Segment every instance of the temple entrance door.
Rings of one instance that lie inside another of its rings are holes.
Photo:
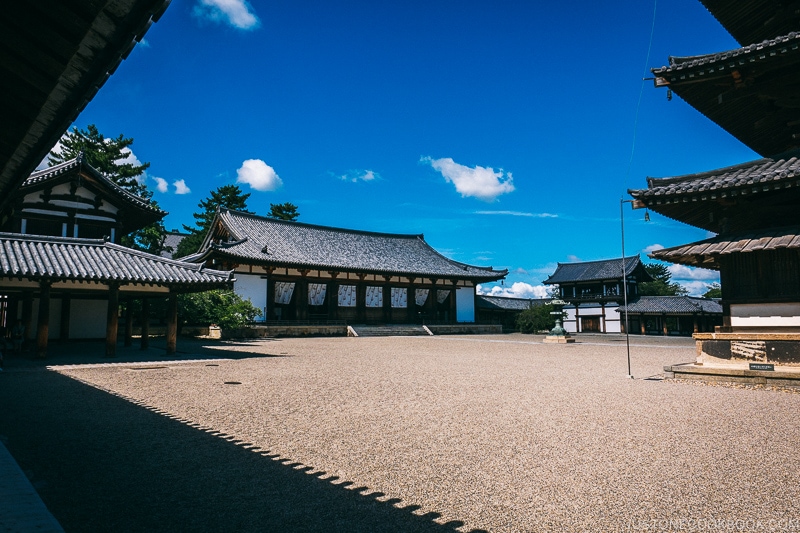
[[[600,332],[600,317],[581,317],[581,332]]]

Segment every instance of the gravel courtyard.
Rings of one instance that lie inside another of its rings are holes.
[[[12,369],[0,377],[0,436],[66,531],[800,531],[800,393],[660,381],[662,365],[694,360],[692,339],[630,337],[634,380],[628,380],[624,336],[582,336],[575,345],[541,345],[541,337],[505,335],[456,337],[286,339],[207,345],[182,340],[183,360],[153,359],[146,363],[66,365]]]

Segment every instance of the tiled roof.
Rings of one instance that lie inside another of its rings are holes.
[[[532,307],[548,304],[553,299],[532,299],[505,297],[484,295],[477,295],[477,307],[483,309],[495,309],[513,311],[519,311],[526,310]]]
[[[628,313],[661,314],[692,314],[702,312],[708,314],[722,314],[722,306],[718,301],[709,299],[685,296],[642,296],[636,301],[628,304],[627,309]],[[625,313],[626,307],[623,305],[616,310],[621,313]]]
[[[587,262],[565,263],[558,263],[557,269],[543,284],[558,284],[567,282],[590,281],[594,281],[622,279],[622,258]],[[629,275],[642,264],[638,255],[625,258],[625,269],[626,275]],[[649,274],[645,281],[649,281]]]
[[[786,249],[800,249],[800,226],[791,226],[715,237],[694,243],[653,251],[650,256],[660,260],[712,269],[719,269],[718,256],[727,254]]]
[[[749,187],[755,193],[767,191],[777,188],[784,188],[800,184],[800,152],[795,151],[774,157],[762,159],[706,172],[666,178],[647,178],[648,189],[632,189],[628,191],[634,198],[641,199],[648,203],[656,199],[702,193],[720,192]]]
[[[210,287],[221,288],[233,281],[233,273],[207,269],[201,265],[168,259],[96,239],[83,239],[0,233],[0,277],[38,280],[67,281],[111,282],[206,288]]]
[[[733,37],[741,44],[746,44],[762,41],[800,28],[800,10],[797,5],[790,2],[777,2],[773,0],[699,0]]]
[[[143,210],[152,212],[162,217],[168,214],[167,212],[160,210],[142,198],[124,189],[105,176],[100,172],[87,163],[83,154],[79,154],[76,158],[32,173],[22,184],[20,188],[23,189],[41,184],[47,181],[55,179],[72,171],[82,171],[87,173],[106,186],[127,202]]]
[[[189,235],[174,231],[170,231],[172,232],[167,232],[166,237],[164,243],[164,247],[168,247],[172,251],[162,251],[160,255],[164,257],[172,258],[177,249],[178,246],[183,239]],[[184,257],[184,261],[186,260]]]
[[[479,267],[457,262],[443,256],[427,244],[422,235],[391,234],[342,229],[267,218],[231,210],[223,209],[218,213],[215,224],[221,224],[231,237],[233,241],[217,244],[206,242],[203,246],[204,252],[201,257],[205,259],[212,255],[265,265],[285,266],[433,277],[469,279],[488,281],[503,278],[508,270],[495,270],[490,267]]]
[[[792,32],[787,35],[780,36],[732,50],[717,53],[686,57],[670,56],[670,65],[651,69],[655,76],[664,78],[671,83],[677,83],[705,76],[713,77],[722,75],[729,76],[731,71],[742,65],[764,61],[771,61],[773,58],[797,53],[800,46],[800,32]]]

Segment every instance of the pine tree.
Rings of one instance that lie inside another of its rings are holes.
[[[236,185],[224,185],[211,192],[209,197],[201,201],[198,205],[201,211],[194,213],[195,227],[183,225],[184,230],[188,231],[189,235],[180,242],[173,256],[177,258],[196,253],[204,240],[219,207],[250,213],[247,209],[247,203],[250,193],[245,193]]]
[[[280,204],[270,204],[270,210],[266,217],[276,219],[290,221],[294,221],[299,217],[299,213],[297,211],[298,207],[291,203],[288,202]]]
[[[671,281],[671,274],[665,265],[654,263],[645,265],[645,269],[655,281],[639,283],[638,292],[640,296],[682,296],[688,294],[688,291],[679,284]]]
[[[120,187],[142,198],[152,207],[158,208],[158,204],[152,199],[153,193],[146,185],[142,178],[146,169],[150,167],[150,162],[135,165],[127,160],[131,152],[130,147],[135,140],[120,134],[116,138],[105,137],[93,123],[84,130],[74,127],[62,136],[60,143],[60,151],[51,150],[48,160],[49,167],[74,159],[82,152],[88,164]],[[122,237],[120,241],[125,246],[159,255],[164,248],[166,233],[163,223],[159,220]]]

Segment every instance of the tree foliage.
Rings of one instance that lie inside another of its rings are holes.
[[[556,316],[549,313],[554,312],[554,306],[550,304],[531,306],[527,309],[523,311],[517,316],[516,323],[517,329],[523,333],[535,333],[546,330],[550,330],[555,326],[556,320]]]
[[[50,167],[73,159],[83,152],[87,163],[117,185],[143,199],[152,207],[158,208],[158,204],[152,199],[153,194],[142,179],[144,171],[151,166],[149,162],[135,164],[130,161],[130,147],[135,140],[121,134],[116,137],[106,137],[91,123],[86,130],[75,127],[63,135],[60,141],[60,151],[51,151],[47,160]],[[157,221],[120,238],[120,243],[126,246],[158,255],[163,249],[166,236],[166,231],[161,221]]]
[[[270,212],[265,216],[275,219],[291,221],[295,221],[299,216],[298,207],[291,203],[288,202],[280,204],[270,204]]]
[[[198,204],[200,211],[194,213],[195,226],[182,225],[184,229],[190,233],[180,242],[174,254],[176,258],[185,256],[197,252],[203,242],[216,214],[217,209],[221,207],[251,213],[247,208],[247,203],[250,193],[245,193],[236,185],[224,185],[211,192],[209,196]]]
[[[682,296],[688,294],[688,291],[679,284],[671,281],[671,274],[665,265],[656,263],[652,263],[644,266],[646,270],[655,281],[649,282],[643,282],[638,285],[638,293],[642,296]]]
[[[232,290],[212,290],[204,292],[179,295],[179,314],[183,324],[196,325],[203,325],[218,324],[223,330],[244,326],[262,314],[261,310],[253,306],[250,300],[246,300]]]
[[[707,292],[703,294],[703,297],[711,299],[714,298],[722,298],[722,292],[721,285],[715,282],[707,286]]]

